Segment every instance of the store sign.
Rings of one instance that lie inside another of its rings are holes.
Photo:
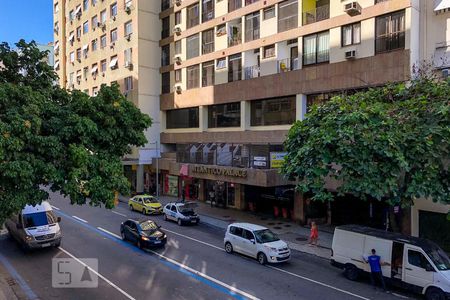
[[[270,155],[270,167],[273,168],[281,168],[283,164],[285,156],[287,155],[287,152],[271,152]]]
[[[253,164],[254,166],[265,167],[266,167],[267,163],[264,161],[254,161]]]
[[[254,156],[254,160],[257,161],[266,161],[266,157],[264,156]]]
[[[246,178],[247,176],[247,170],[244,169],[220,168],[209,166],[200,166],[196,165],[191,168],[192,172],[195,173],[208,174],[222,176],[237,177]]]

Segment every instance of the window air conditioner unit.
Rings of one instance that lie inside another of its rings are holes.
[[[173,4],[178,6],[181,5],[182,1],[183,0],[173,0]]]
[[[106,28],[106,24],[104,23],[98,22],[97,27],[102,28],[100,29],[105,30]]]
[[[81,59],[79,58],[76,59],[78,60],[76,61],[81,62]]]
[[[124,67],[130,69],[132,69],[133,65],[130,61],[125,61],[125,63]]]
[[[127,6],[125,9],[125,11],[127,14],[131,14],[131,12],[134,8],[133,5],[129,5],[131,6]]]
[[[450,74],[450,69],[443,69],[441,70],[442,72],[442,77],[444,78],[448,78]]]
[[[132,33],[125,35],[126,40],[129,41],[131,40]]]
[[[114,49],[115,45],[114,41],[110,46],[110,49]]]
[[[179,93],[177,94],[181,93],[182,89],[181,84],[177,83],[179,84],[175,84],[174,87],[174,92]]]
[[[180,54],[176,54],[178,55],[174,55],[173,59],[174,61],[174,63],[179,64],[182,62],[182,59]]]
[[[344,10],[348,15],[353,16],[361,14],[361,7],[358,2],[354,1],[344,5]]]
[[[356,58],[356,50],[352,50],[350,51],[346,51],[345,54],[345,58],[348,59],[352,59]]]
[[[173,31],[173,33],[179,35],[181,32],[182,31],[180,26],[179,25],[175,25],[177,26],[174,26]]]

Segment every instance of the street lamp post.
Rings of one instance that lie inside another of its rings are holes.
[[[155,144],[156,152],[156,197],[159,198],[159,154],[158,141],[153,141],[155,142],[148,142],[148,144]]]

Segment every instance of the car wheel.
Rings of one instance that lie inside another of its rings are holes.
[[[182,226],[182,220],[180,219],[178,219],[177,222],[179,226]]]
[[[132,205],[129,205],[130,211],[133,211],[134,210]]]
[[[357,280],[359,276],[359,272],[357,268],[353,265],[346,265],[344,268],[344,276],[348,279],[352,281],[356,281]]]
[[[427,300],[446,300],[445,295],[443,291],[441,289],[433,287],[431,287],[427,289],[425,296]]]
[[[123,231],[121,233],[121,237],[124,242],[126,239],[126,237]]]
[[[167,215],[165,214],[163,214],[163,217],[164,221],[168,221]]]
[[[230,242],[226,242],[225,245],[225,250],[228,254],[232,254],[233,252],[233,247],[231,243]]]
[[[53,246],[56,248],[60,247],[61,243],[61,241],[60,241]]]
[[[142,210],[142,214],[146,215],[146,211],[144,207]]]
[[[261,252],[259,253],[258,253],[257,257],[258,261],[261,265],[265,265],[267,262],[267,258],[265,254]]]

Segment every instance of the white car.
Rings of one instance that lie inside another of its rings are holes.
[[[290,260],[290,250],[285,242],[281,240],[271,231],[267,228],[258,225],[247,223],[234,223],[229,225],[226,231],[224,239],[224,244],[226,252],[229,253],[237,252],[257,259],[260,264],[284,262]]]
[[[164,216],[164,220],[172,220],[177,222],[180,226],[184,224],[198,224],[200,221],[200,219],[196,212],[195,214],[194,208],[197,207],[197,204],[193,202],[188,202],[184,203],[180,202],[172,202],[174,203],[169,203],[164,206],[163,211]]]

